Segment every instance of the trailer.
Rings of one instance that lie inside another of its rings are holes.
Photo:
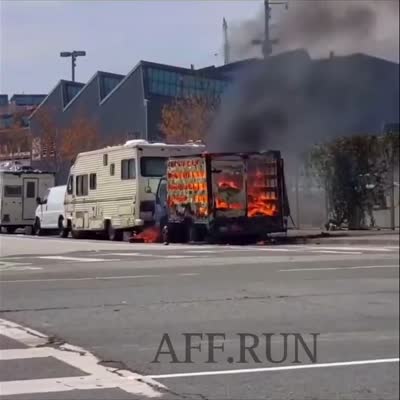
[[[18,165],[2,165],[0,171],[0,230],[5,229],[7,233],[13,233],[19,228],[24,228],[26,233],[31,234],[33,231],[35,220],[35,215],[38,199],[43,197],[49,188],[54,186],[55,178],[55,174],[51,172],[35,170],[29,167],[22,167]]]
[[[265,239],[269,233],[286,232],[288,218],[290,213],[284,177],[284,164],[279,151],[270,151],[259,153],[206,153],[183,157],[171,157],[167,164],[167,175],[160,181],[156,198],[156,216],[163,240],[172,242],[205,241],[213,242],[225,237],[241,237],[253,240]]]

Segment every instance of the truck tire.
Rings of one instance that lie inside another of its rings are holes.
[[[16,229],[16,227],[8,226],[10,227],[6,227],[6,231],[8,234],[12,234],[15,233]]]
[[[32,233],[33,235],[42,236],[44,235],[44,232],[42,228],[41,230],[41,226],[40,219],[36,217],[35,222],[33,226],[33,230]]]
[[[63,220],[64,220],[62,216],[60,216],[58,222],[58,228],[59,236],[62,238],[67,238],[69,234],[69,230],[68,228],[64,228],[63,224]]]
[[[71,232],[72,237],[75,239],[82,239],[83,237],[83,232],[80,232],[82,231],[72,229]]]
[[[190,224],[187,229],[187,240],[189,243],[204,242],[206,238],[207,232],[207,227],[202,224]]]
[[[184,239],[186,235],[185,232],[185,228],[184,224],[174,224],[172,223],[167,225],[167,242],[170,243],[180,243],[184,242]]]
[[[111,221],[107,221],[106,226],[106,232],[107,238],[111,241],[121,241],[123,237],[123,232],[122,230],[118,230],[114,228],[113,227]]]

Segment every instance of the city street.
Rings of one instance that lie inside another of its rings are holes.
[[[0,309],[0,399],[144,399],[148,398],[177,399],[395,399],[399,398],[399,247],[394,245],[318,244],[262,246],[236,246],[135,244],[88,240],[61,239],[54,237],[25,237],[21,235],[0,235]],[[273,363],[266,355],[266,337],[271,337]],[[305,341],[296,350],[294,338],[298,335]],[[252,352],[243,348],[243,336],[248,347],[258,341]],[[286,347],[280,334],[288,334]],[[315,350],[313,359],[305,348]],[[190,333],[192,350],[187,344]],[[214,353],[210,363],[210,347]]]

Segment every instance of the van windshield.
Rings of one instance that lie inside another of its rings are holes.
[[[142,177],[163,177],[166,173],[166,165],[167,157],[142,157],[140,162],[141,172]]]

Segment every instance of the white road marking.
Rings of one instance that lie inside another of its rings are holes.
[[[218,252],[219,251],[211,250],[185,250],[185,253],[190,254],[217,254]]]
[[[182,373],[158,375],[148,375],[147,377],[153,379],[183,378],[186,377],[212,376],[219,375],[227,375],[251,373],[269,372],[290,370],[311,369],[321,368],[340,367],[346,366],[369,365],[387,363],[398,363],[400,358],[388,358],[386,359],[378,359],[354,361],[323,363],[300,365],[295,365],[276,367],[271,367],[247,369],[224,370]]]
[[[330,254],[346,254],[359,255],[363,253],[361,252],[345,251],[329,250],[312,250],[313,253]]]
[[[182,273],[178,274],[178,276],[197,276],[200,274],[198,273]]]
[[[25,266],[27,267],[22,266],[20,267],[14,266],[16,267],[10,267],[5,269],[1,269],[0,267],[0,271],[4,272],[7,271],[18,271],[35,270],[41,270],[44,268],[40,267],[33,267]]]
[[[121,370],[117,368],[105,367],[99,364],[99,360],[94,355],[79,347],[66,344],[61,345],[57,348],[51,347],[31,348],[37,345],[39,341],[42,346],[48,343],[48,337],[42,334],[6,320],[0,319],[0,333],[31,347],[27,349],[12,349],[0,351],[0,359],[7,360],[36,358],[44,355],[52,357],[82,371],[90,376],[68,377],[0,382],[1,391],[0,396],[9,396],[23,394],[62,392],[74,390],[86,390],[110,388],[118,388],[128,393],[152,398],[161,397],[161,390],[166,387],[151,379],[127,370]]]
[[[92,277],[70,278],[55,278],[33,279],[26,279],[10,280],[6,280],[0,281],[0,283],[23,283],[46,282],[51,282],[74,281],[85,281],[108,280],[134,279],[155,278],[177,276],[191,276],[200,275],[197,273],[181,273],[174,275],[163,275],[159,274],[145,275],[138,275],[116,276],[108,276]]]
[[[85,262],[95,262],[114,261],[120,261],[118,260],[105,259],[95,258],[73,257],[63,256],[58,256],[54,255],[56,256],[36,256],[35,258],[43,259],[56,260],[72,261]]]
[[[305,246],[308,248],[324,250],[329,250],[350,251],[368,251],[383,252],[387,252],[391,251],[391,249],[384,247],[373,247],[367,246],[363,247],[349,246],[331,246],[333,245],[325,246],[315,245],[313,246]]]
[[[42,346],[47,343],[48,337],[39,332],[29,328],[23,327],[20,325],[0,318],[0,334],[9,337],[26,345],[32,347],[38,346]]]
[[[344,270],[365,269],[369,269],[390,268],[399,268],[399,265],[382,265],[378,266],[363,266],[343,267],[335,267],[315,268],[302,268],[288,269],[284,269],[278,270],[281,272],[290,272],[311,271],[316,271],[337,270]]]
[[[116,253],[112,252],[114,253],[104,253],[100,255],[123,256],[127,256],[125,257],[131,256],[144,257],[161,258],[159,257],[166,258],[174,259],[183,258],[192,258],[195,256],[183,255],[165,255],[159,254],[139,253]]]

